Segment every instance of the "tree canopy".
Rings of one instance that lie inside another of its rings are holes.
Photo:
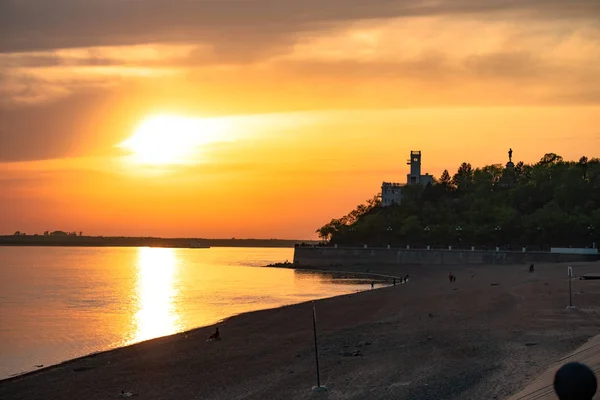
[[[402,204],[383,207],[378,195],[341,218],[332,220],[316,231],[320,237],[332,244],[382,246],[380,245],[487,246],[541,247],[562,246],[587,247],[597,240],[600,227],[600,158],[581,157],[577,162],[564,160],[557,154],[547,153],[535,164],[531,165],[520,162],[508,169],[500,165],[490,165],[475,169],[467,162],[462,163],[452,177],[447,170],[431,186],[405,185]]]

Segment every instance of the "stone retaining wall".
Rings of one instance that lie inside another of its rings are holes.
[[[559,254],[543,252],[530,252],[484,251],[424,249],[372,248],[342,247],[337,248],[331,247],[296,247],[294,253],[294,263],[307,266],[358,265],[384,264],[391,265],[439,265],[492,264],[516,264],[539,263],[598,261],[599,255],[563,254]]]

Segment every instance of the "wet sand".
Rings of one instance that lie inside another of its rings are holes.
[[[312,324],[312,304],[308,303],[249,313],[228,319],[219,325],[223,341],[206,342],[214,327],[203,328],[83,358],[0,382],[0,399],[117,399],[122,389],[136,394],[138,399],[299,399],[310,398],[355,399],[503,399],[522,388],[550,365],[600,332],[600,281],[573,281],[573,302],[579,309],[568,310],[568,283],[565,264],[536,265],[536,273],[528,274],[526,266],[473,266],[460,268],[439,266],[385,267],[361,267],[355,271],[401,276],[409,274],[411,278],[407,284],[316,301],[322,383],[330,389],[326,394],[311,393],[316,381]],[[600,271],[600,263],[572,263],[576,275]],[[454,284],[447,281],[450,270],[458,277]]]

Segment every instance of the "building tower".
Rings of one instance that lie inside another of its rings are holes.
[[[411,151],[410,158],[407,163],[410,167],[410,172],[407,176],[407,181],[406,185],[415,185],[419,184],[425,186],[433,184],[433,176],[429,174],[421,175],[421,151]],[[382,206],[389,206],[393,204],[401,204],[405,185],[400,183],[387,182],[383,182],[381,194],[382,196]]]
[[[421,173],[421,151],[411,151],[411,158],[407,161],[407,165],[410,165],[410,172],[407,176],[407,184],[416,184],[420,183]]]

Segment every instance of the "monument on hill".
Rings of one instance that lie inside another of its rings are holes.
[[[514,169],[515,166],[513,162],[512,161],[512,155],[513,151],[511,147],[508,152],[509,160],[507,164],[506,163],[506,168],[509,169]]]
[[[515,165],[512,161],[512,155],[513,151],[511,147],[508,152],[509,160],[504,171],[502,179],[500,183],[500,187],[505,187],[505,188],[514,186],[515,182]]]

